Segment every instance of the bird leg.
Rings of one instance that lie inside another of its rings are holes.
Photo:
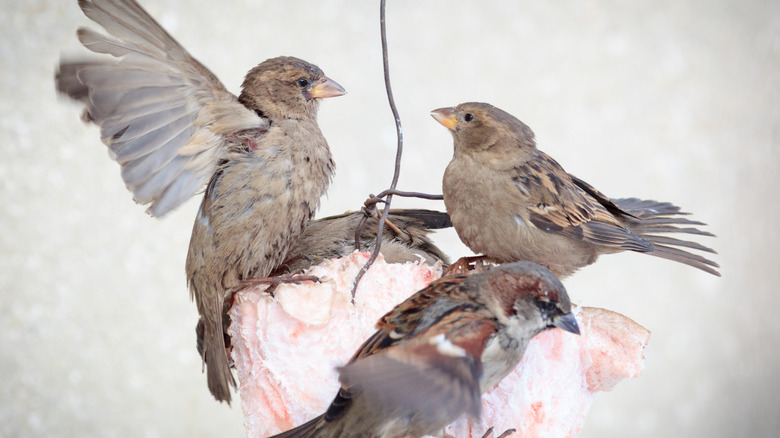
[[[268,275],[268,277],[275,277],[284,275],[290,273],[290,265],[300,260],[306,260],[311,266],[312,262],[310,257],[305,254],[298,254],[288,258],[283,262]],[[303,271],[299,271],[292,274],[301,274]]]
[[[375,205],[376,202],[386,202],[369,194],[370,198],[366,202],[365,206],[361,208],[364,218],[361,222],[358,228],[358,233],[362,232],[362,228],[365,224],[365,218],[374,217],[379,220],[381,220],[382,214],[376,210]],[[385,219],[384,224],[398,236],[407,236],[407,240],[410,239],[409,234],[395,225],[390,219]],[[374,204],[369,205],[370,202],[374,202]],[[356,239],[360,236],[357,233]]]
[[[514,429],[508,429],[505,431],[497,437],[495,438],[505,438],[517,431]],[[492,435],[494,431],[494,427],[491,426],[485,433],[482,437],[483,438],[490,438]]]
[[[392,223],[389,219],[385,219],[385,225],[386,225],[399,236],[407,235],[407,233],[403,231]]]
[[[516,432],[516,430],[512,428],[506,430],[500,435],[496,438],[505,438],[511,435]]]
[[[246,279],[241,281],[241,287],[247,287],[259,285],[268,285],[268,288],[264,291],[273,297],[275,289],[282,284],[287,284],[291,283],[295,284],[299,284],[303,282],[310,282],[321,283],[319,277],[312,275],[303,275],[303,270],[289,274],[269,277],[265,277]]]

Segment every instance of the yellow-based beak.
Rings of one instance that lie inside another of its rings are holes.
[[[433,110],[431,113],[432,117],[438,122],[442,125],[451,130],[458,126],[458,122],[456,118],[454,108],[450,107]]]
[[[312,98],[322,98],[337,97],[346,94],[346,90],[336,82],[326,77],[316,83],[307,93]]]

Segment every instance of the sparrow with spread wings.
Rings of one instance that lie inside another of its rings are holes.
[[[107,145],[112,158],[120,164],[122,178],[138,203],[149,205],[148,213],[161,217],[206,187],[193,229],[186,264],[187,281],[205,326],[204,354],[210,392],[220,401],[230,401],[230,386],[235,386],[223,340],[222,307],[225,297],[245,279],[264,277],[286,259],[288,251],[315,212],[335,170],[330,151],[316,120],[319,99],[344,95],[344,89],[324,75],[319,67],[294,57],[269,58],[247,73],[239,96],[232,95],[210,71],[195,59],[134,0],[79,0],[79,5],[86,16],[104,28],[107,35],[82,27],[77,34],[83,45],[94,53],[112,56],[94,61],[61,61],[56,76],[57,90],[85,104],[83,119],[99,126],[102,141]]]

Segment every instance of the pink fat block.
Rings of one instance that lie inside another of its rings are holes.
[[[287,430],[323,413],[339,389],[336,367],[345,364],[355,351],[375,330],[376,321],[395,306],[441,275],[441,265],[429,266],[424,263],[386,264],[381,255],[362,280],[352,305],[350,291],[354,278],[370,255],[356,252],[347,257],[327,261],[310,269],[307,274],[318,276],[323,282],[282,285],[277,288],[273,297],[265,293],[263,287],[248,289],[239,293],[230,312],[232,323],[229,331],[233,341],[233,353],[248,438],[264,437]],[[596,392],[610,390],[623,378],[640,376],[642,370],[643,352],[649,338],[649,332],[626,317],[604,309],[582,308],[577,316],[582,334],[577,336],[558,329],[545,331],[533,339],[517,369],[494,388],[483,395],[482,417],[479,421],[462,418],[449,427],[446,432],[458,438],[481,437],[490,425],[500,432],[511,427],[518,430],[517,436],[571,437],[579,433]]]

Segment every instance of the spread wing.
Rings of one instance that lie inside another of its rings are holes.
[[[480,359],[486,343],[497,330],[496,322],[476,313],[450,313],[443,316],[439,323],[432,326],[426,335],[368,350],[368,355],[354,358],[344,367],[339,369],[341,388],[326,412],[304,424],[272,438],[308,438],[316,436],[334,436],[339,429],[336,422],[349,412],[352,407],[354,397],[359,394],[372,404],[363,409],[381,405],[389,411],[394,411],[400,416],[417,416],[441,421],[441,427],[453,421],[464,412],[475,418],[479,418],[481,407],[480,379],[482,371]],[[335,430],[328,432],[336,424]]]
[[[79,4],[85,15],[105,29],[108,35],[84,28],[79,29],[77,35],[84,46],[95,53],[112,55],[115,59],[77,62],[61,61],[56,77],[57,90],[86,104],[84,119],[100,126],[102,140],[109,148],[112,158],[120,164],[124,181],[138,203],[151,204],[147,212],[154,216],[162,216],[179,205],[203,187],[215,171],[230,135],[248,129],[266,130],[268,122],[242,105],[211,72],[196,60],[177,42],[134,0],[80,0]]]
[[[590,185],[566,173],[557,162],[540,152],[536,160],[531,160],[513,169],[513,180],[517,188],[527,200],[529,221],[539,229],[599,245],[643,252],[652,251],[652,246],[645,240],[629,231],[616,216],[631,216]]]

